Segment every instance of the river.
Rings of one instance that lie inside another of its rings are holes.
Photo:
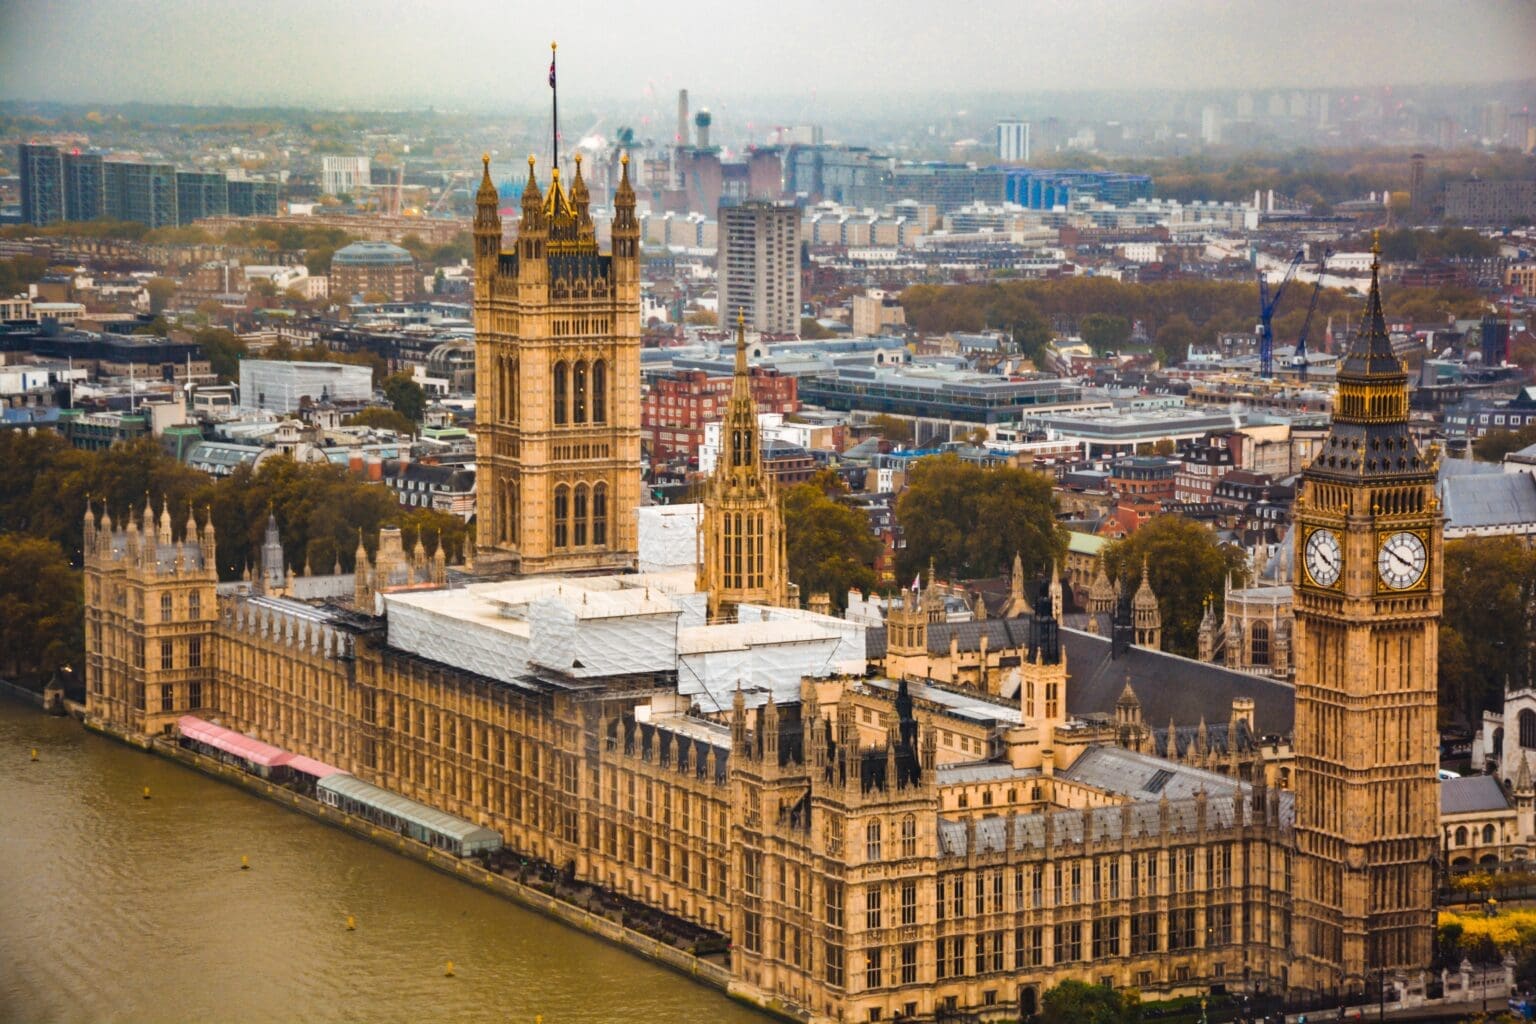
[[[52,718],[0,696],[0,1021],[179,1021],[484,1021],[565,1024],[666,1021],[670,1024],[762,1024],[767,1019],[718,993],[549,919],[193,771],[92,734],[72,720]]]

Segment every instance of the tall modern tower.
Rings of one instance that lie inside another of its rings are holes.
[[[1296,506],[1296,858],[1294,884],[1296,972],[1291,985],[1321,991],[1364,989],[1396,974],[1418,973],[1432,957],[1434,868],[1439,836],[1436,771],[1437,642],[1443,595],[1442,566],[1443,520],[1435,493],[1435,458],[1420,451],[1409,430],[1407,374],[1392,350],[1381,312],[1378,245],[1365,317],[1337,375],[1337,392],[1330,432],[1305,477]]]
[[[792,201],[749,200],[719,207],[717,266],[720,323],[743,313],[747,327],[755,331],[788,334],[798,333],[800,324],[800,212]]]
[[[63,220],[65,215],[63,169],[60,149],[55,145],[23,143],[18,146],[18,159],[20,170],[21,210],[22,220],[27,223],[40,226]]]
[[[105,175],[103,158],[100,154],[88,153],[66,153],[63,157],[65,208],[65,218],[72,221],[91,221],[106,217]]]
[[[481,571],[531,573],[627,569],[637,562],[640,485],[640,324],[639,229],[626,154],[614,203],[611,253],[599,251],[578,153],[569,191],[553,168],[547,196],[538,188],[532,156],[522,200],[522,217],[514,248],[503,251],[498,195],[485,157],[474,222],[478,496],[477,563]]]
[[[739,604],[785,605],[788,596],[785,536],[776,485],[763,466],[756,404],[752,397],[743,319],[738,317],[733,386],[722,426],[720,456],[705,489],[700,537],[699,589],[707,594],[710,618],[732,618]]]
[[[997,158],[1004,163],[1027,163],[1030,158],[1030,122],[1018,120],[1005,120],[997,123],[996,128]]]

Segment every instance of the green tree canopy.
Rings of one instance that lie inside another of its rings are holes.
[[[816,319],[809,317],[802,317],[800,321],[799,334],[802,339],[811,340],[821,340],[835,337],[835,333],[822,326]]]
[[[868,420],[869,425],[877,429],[882,437],[893,444],[904,445],[909,445],[913,442],[914,434],[914,425],[912,420],[881,413],[873,416]]]
[[[1026,573],[1040,575],[1065,554],[1066,531],[1057,521],[1051,478],[1033,470],[1009,466],[990,468],[962,460],[952,452],[918,459],[909,470],[907,486],[897,500],[895,512],[907,544],[897,557],[897,577],[904,579],[932,565],[947,578],[973,579],[999,575],[1009,570],[1016,552],[1022,559]]]
[[[164,310],[175,293],[177,288],[176,282],[172,279],[164,277],[152,277],[145,285],[149,298],[150,312],[157,314]]]
[[[1161,614],[1163,650],[1191,656],[1196,655],[1198,630],[1207,597],[1214,600],[1219,621],[1227,575],[1245,571],[1244,553],[1234,546],[1221,544],[1214,533],[1204,525],[1176,514],[1165,514],[1153,518],[1125,538],[1107,546],[1103,554],[1108,573],[1131,589],[1138,587],[1143,564],[1147,565]]]
[[[1041,1002],[1040,1024],[1137,1024],[1142,1019],[1139,1002],[1135,997],[1106,986],[1089,984],[1073,980],[1066,980],[1046,991]]]
[[[1078,328],[1083,341],[1091,347],[1096,354],[1102,354],[1109,351],[1118,351],[1130,337],[1131,326],[1128,320],[1123,316],[1101,313],[1090,313],[1079,321]]]
[[[382,386],[385,396],[395,411],[418,423],[423,419],[426,406],[426,397],[424,389],[406,372],[398,372],[385,378]]]
[[[237,382],[239,377],[239,361],[246,357],[248,350],[246,344],[238,335],[227,329],[209,327],[195,332],[194,339],[202,348],[209,361],[211,370],[224,382]]]
[[[866,513],[839,500],[847,492],[840,479],[831,470],[823,470],[809,481],[787,489],[782,496],[789,579],[799,586],[803,602],[819,591],[828,593],[835,609],[846,608],[848,590],[855,589],[868,593],[876,583],[873,565],[882,547],[872,533]]]

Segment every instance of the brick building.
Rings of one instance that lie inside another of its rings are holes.
[[[699,447],[704,441],[704,424],[723,419],[731,392],[732,378],[728,376],[711,376],[700,370],[677,372],[654,381],[642,404],[641,436],[653,463],[667,462],[679,457],[696,460]],[[787,414],[799,411],[796,378],[754,367],[750,372],[752,398],[759,412]]]

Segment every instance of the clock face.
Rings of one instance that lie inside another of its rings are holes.
[[[1341,573],[1342,563],[1342,552],[1338,538],[1333,532],[1325,529],[1311,531],[1306,540],[1304,550],[1304,559],[1307,572],[1313,582],[1322,587],[1332,587],[1337,581]]]
[[[1383,582],[1390,588],[1400,590],[1412,587],[1422,579],[1427,565],[1427,552],[1423,540],[1413,533],[1399,532],[1389,536],[1381,546],[1378,557],[1378,571]]]

